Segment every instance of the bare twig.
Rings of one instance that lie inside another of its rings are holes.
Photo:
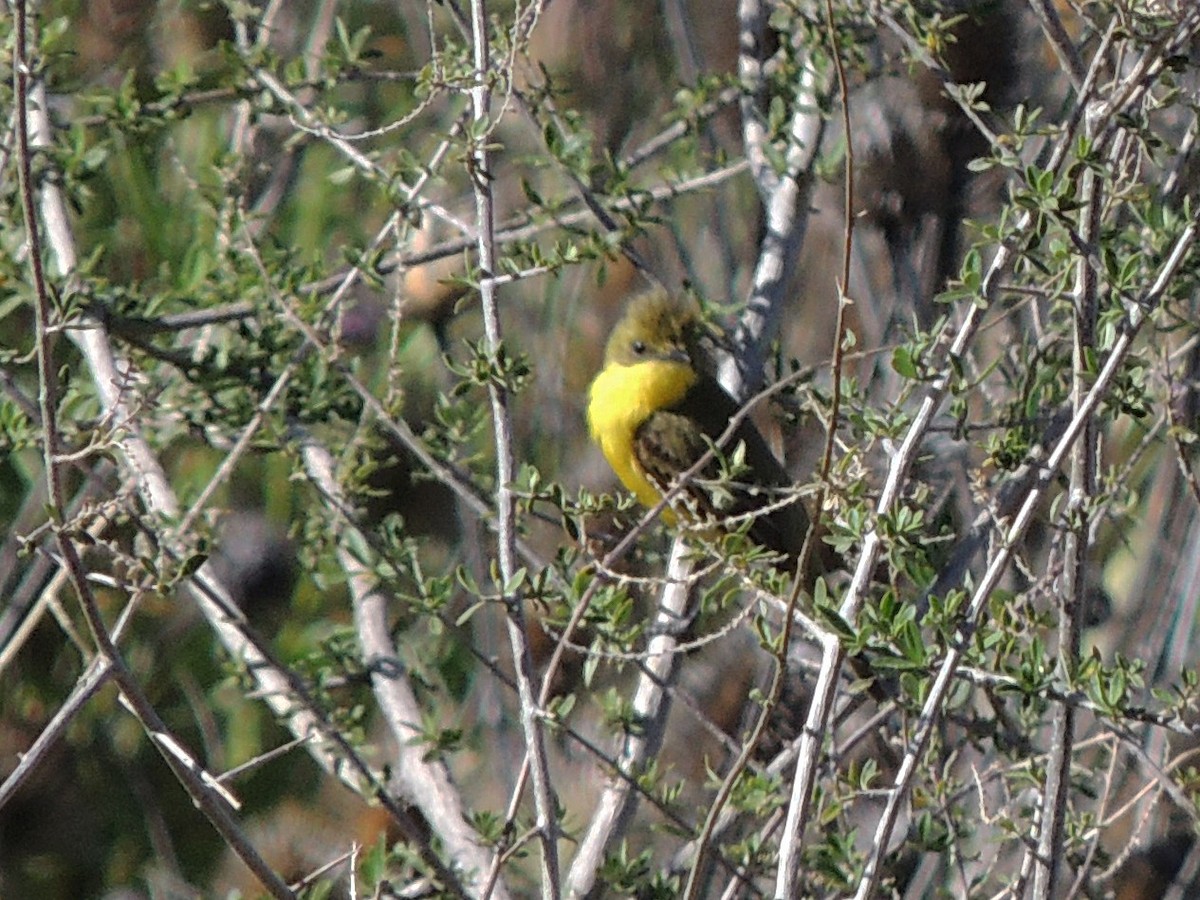
[[[294,895],[247,838],[232,813],[227,798],[170,733],[117,650],[92,593],[74,537],[61,527],[55,536],[103,665],[90,670],[96,684],[83,687],[75,696],[81,702],[108,676],[118,684],[123,698],[177,779],[230,847],[241,858],[269,892],[277,898],[290,898]],[[15,9],[14,75],[17,123],[16,132],[21,201],[35,297],[40,409],[49,507],[60,523],[65,509],[58,425],[58,385],[50,335],[52,312],[49,289],[42,262],[42,247],[32,175],[31,122],[31,63],[27,47],[28,22],[26,0],[16,0]],[[44,91],[39,101],[44,111]]]
[[[559,825],[549,776],[541,714],[532,685],[533,664],[527,639],[522,597],[513,582],[516,571],[516,540],[515,499],[512,487],[516,477],[508,390],[502,383],[502,372],[488,382],[497,461],[497,483],[496,494],[498,561],[520,703],[520,715],[532,777],[542,865],[541,892],[544,900],[555,900],[560,896],[558,851]],[[470,91],[474,127],[469,162],[475,196],[477,249],[483,282],[479,285],[486,340],[491,358],[498,367],[503,365],[503,347],[495,286],[486,280],[496,273],[495,218],[490,152],[487,144],[492,127],[491,79],[495,78],[489,48],[489,24],[485,0],[471,0],[471,25],[476,84]]]
[[[1086,75],[1086,69],[1075,46],[1066,30],[1053,3],[1049,0],[1029,0],[1029,5],[1041,25],[1044,34],[1077,93],[1081,91]]]
[[[821,489],[817,509],[818,517],[824,508],[830,487],[830,477],[841,402],[843,357],[844,351],[845,312],[850,300],[848,294],[855,220],[853,167],[854,161],[848,87],[839,45],[831,0],[825,0],[826,25],[831,55],[835,63],[846,144],[846,157],[844,165],[844,213],[842,270],[837,289],[837,309],[835,319],[830,409],[820,467]],[[787,817],[780,839],[779,863],[777,873],[777,891],[786,897],[796,893],[800,851],[803,838],[803,804],[789,804]],[[840,669],[840,661],[832,664],[832,657],[842,653],[840,644],[832,634],[820,633],[818,637],[823,646],[823,656],[831,661],[832,669]],[[819,539],[821,525],[815,522],[815,536]]]
[[[1076,668],[1089,588],[1087,561],[1090,509],[1097,488],[1096,465],[1098,430],[1089,418],[1071,454],[1070,500],[1068,504],[1063,601],[1060,608],[1058,673],[1066,684]],[[1075,708],[1066,703],[1057,709],[1052,730],[1050,757],[1047,766],[1047,779],[1043,794],[1034,874],[1033,897],[1040,900],[1056,896],[1056,883],[1063,854],[1061,844],[1066,815],[1075,725]],[[1077,416],[1086,394],[1091,360],[1095,351],[1098,279],[1096,273],[1084,258],[1076,266],[1072,402]],[[1088,247],[1098,240],[1104,191],[1093,169],[1082,174],[1080,193],[1082,208],[1081,238]],[[1085,124],[1085,135],[1094,140],[1089,122]]]

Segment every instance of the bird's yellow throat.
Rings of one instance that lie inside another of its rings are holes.
[[[677,404],[697,380],[697,372],[685,362],[662,360],[648,360],[633,365],[607,364],[593,382],[589,394],[588,420],[590,432],[621,481],[646,507],[653,507],[661,498],[660,493],[644,475],[637,464],[633,443],[637,428],[653,413]]]

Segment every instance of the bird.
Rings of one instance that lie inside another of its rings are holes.
[[[589,432],[623,485],[646,507],[656,506],[680,478],[716,445],[741,407],[711,374],[713,367],[700,342],[704,328],[697,303],[659,288],[634,296],[608,338],[602,367],[589,388],[587,414]],[[669,525],[683,524],[698,530],[739,530],[744,525],[748,538],[790,563],[796,562],[810,525],[807,512],[792,490],[793,483],[753,423],[744,416],[716,455],[678,493],[678,500],[662,513]],[[728,478],[721,478],[721,457],[726,461]]]

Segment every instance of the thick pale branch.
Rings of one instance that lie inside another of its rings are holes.
[[[597,874],[614,842],[620,840],[634,811],[638,795],[633,783],[647,762],[654,757],[661,742],[669,709],[669,690],[678,672],[679,656],[676,650],[680,633],[688,620],[687,607],[691,583],[691,565],[685,540],[677,538],[672,548],[666,579],[651,629],[652,637],[647,648],[646,658],[631,701],[631,708],[636,729],[624,735],[616,761],[616,771],[605,786],[568,873],[565,894],[578,900],[590,895],[594,888]]]
[[[735,356],[722,365],[721,381],[736,399],[756,389],[763,370],[765,346],[778,327],[790,278],[795,270],[807,225],[812,166],[816,161],[825,125],[819,98],[827,91],[810,64],[801,65],[789,126],[784,171],[778,174],[770,165],[765,147],[770,138],[760,107],[763,92],[765,31],[770,6],[759,0],[743,0],[739,4],[740,35],[739,72],[743,81],[743,140],[748,161],[765,208],[765,231],[757,259],[749,297],[734,337]]]
[[[347,504],[335,475],[336,464],[330,452],[306,433],[298,432],[307,473],[332,506],[331,511],[340,521],[337,557],[346,573],[365,665],[370,673],[372,687],[394,740],[395,759],[391,771],[402,795],[417,806],[445,846],[447,855],[456,863],[463,886],[471,898],[482,895],[483,874],[488,870],[490,856],[470,827],[462,798],[442,760],[428,757],[425,736],[419,725],[425,719],[391,637],[386,598],[377,588],[374,575],[360,557],[365,541],[343,517]],[[502,883],[494,888],[492,896],[505,900],[509,895]]]
[[[266,650],[265,645],[252,635],[230,597],[230,592],[211,563],[205,563],[185,584],[230,656],[243,665],[257,684],[257,692],[298,738],[319,737],[305,744],[323,768],[348,782],[357,792],[379,797],[399,821],[406,817],[400,807],[373,787],[379,781],[343,738],[319,712],[302,684]],[[117,440],[122,459],[143,502],[160,522],[168,522],[179,515],[179,502],[157,457],[137,430],[126,394],[137,378],[131,367],[113,352],[105,327],[98,321],[86,321],[87,327],[67,332],[85,358],[108,419],[122,424]],[[63,197],[56,185],[49,181],[41,186],[41,211],[49,244],[60,274],[68,283],[74,277],[77,255]],[[42,94],[31,107],[32,131],[35,145],[48,146],[51,132]],[[426,860],[452,886],[456,881],[426,844]],[[163,547],[181,559],[188,549],[166,539]]]

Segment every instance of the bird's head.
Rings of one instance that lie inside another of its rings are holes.
[[[675,297],[662,290],[654,290],[631,299],[624,315],[614,328],[606,346],[605,363],[629,366],[652,361],[674,362],[694,366],[692,351],[700,325],[699,308],[688,298]]]

